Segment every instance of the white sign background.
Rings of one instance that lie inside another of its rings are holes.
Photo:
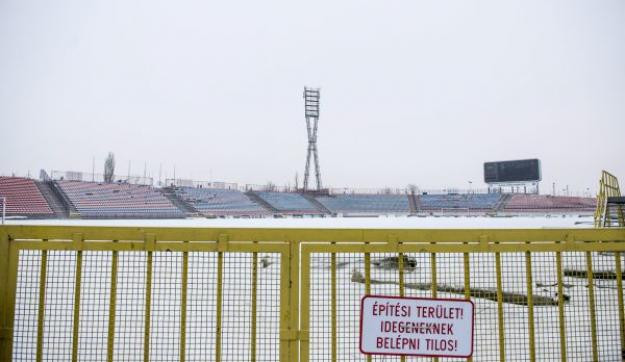
[[[426,356],[433,357],[470,357],[473,352],[474,307],[470,300],[456,299],[411,298],[388,296],[379,296],[369,295],[363,297],[361,301],[360,338],[360,349],[362,353],[369,354]]]

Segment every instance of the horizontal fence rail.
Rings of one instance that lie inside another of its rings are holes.
[[[625,229],[468,229],[464,230],[239,228],[172,228],[5,226],[0,227],[0,280],[3,286],[0,301],[0,361],[47,360],[158,361],[162,360],[267,361],[370,361],[383,357],[363,355],[358,349],[360,301],[366,295],[471,299],[475,306],[474,361],[526,360],[579,360],[588,361],[621,360],[625,343],[625,324],[622,277]],[[415,360],[411,358],[385,356],[384,360]]]

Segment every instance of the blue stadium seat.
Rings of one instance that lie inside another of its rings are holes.
[[[255,193],[270,205],[279,211],[285,213],[294,213],[317,214],[322,213],[313,204],[301,195],[296,193],[295,193],[260,191]]]
[[[316,197],[317,200],[329,210],[336,213],[347,213],[351,212],[356,213],[406,213],[410,212],[408,197],[404,195],[366,194],[341,194],[337,195]]]
[[[233,190],[210,188],[178,187],[175,191],[177,196],[190,204],[203,214],[212,215],[263,215],[268,213],[265,209],[250,199],[243,193],[237,190]]]

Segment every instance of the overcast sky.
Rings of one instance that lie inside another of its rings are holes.
[[[534,158],[542,159],[543,192],[551,192],[552,183],[578,191],[595,190],[601,169],[608,169],[625,181],[625,1],[362,1],[126,1],[50,1],[0,0],[0,174],[37,175],[40,168],[91,172],[93,156],[100,173],[108,150],[115,153],[118,173],[126,174],[130,160],[133,174],[142,174],[147,161],[147,172],[158,179],[159,164],[170,178],[175,164],[177,177],[247,183],[293,183],[294,173],[303,174],[307,146],[302,95],[304,85],[321,87],[321,114],[318,145],[324,185],[365,187],[402,186],[411,183],[427,188],[479,186],[483,186],[483,161]]]

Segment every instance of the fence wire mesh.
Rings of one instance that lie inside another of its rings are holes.
[[[28,270],[33,272],[19,273],[17,282],[20,287],[17,291],[15,311],[16,319],[14,325],[13,340],[14,338],[13,359],[17,361],[22,361],[35,360],[36,356],[37,342],[37,325],[39,309],[39,281],[40,275],[38,272],[41,267],[41,251],[22,250],[20,253],[20,260],[23,270]]]
[[[172,361],[258,361],[297,360],[297,343],[312,361],[383,361],[460,360],[442,358],[367,356],[359,352],[360,303],[363,295],[452,298],[470,298],[475,304],[474,361],[553,361],[618,361],[623,359],[623,287],[619,274],[623,267],[623,253],[598,250],[618,250],[595,238],[593,244],[568,242],[565,249],[541,241],[539,247],[526,249],[523,241],[513,247],[473,250],[460,242],[442,247],[429,240],[430,249],[418,243],[401,245],[405,253],[398,253],[398,243],[317,243],[289,245],[281,242],[246,242],[234,249],[221,249],[213,243],[191,245],[180,242],[134,251],[113,241],[91,242],[91,249],[77,251],[67,246],[82,247],[80,243],[59,242],[52,248],[49,240],[32,241],[29,237],[18,252],[15,280],[11,357],[16,361],[109,361]],[[307,300],[297,300],[298,291],[307,296]],[[297,330],[300,306],[302,329]],[[302,254],[288,254],[301,246]],[[310,269],[298,269],[299,260]]]
[[[475,305],[475,332],[473,360],[478,361],[500,361],[502,352],[507,361],[530,361],[532,347],[537,361],[562,361],[556,252],[508,253],[499,254],[501,269],[500,277],[502,304],[498,305],[496,253],[403,253],[404,296],[414,297],[463,298],[469,292]],[[370,360],[399,361],[402,357],[386,356],[366,356],[359,351],[360,301],[369,282],[371,295],[400,295],[399,258],[397,253],[370,253],[370,278],[366,278],[365,253],[311,253],[310,290],[310,361],[363,361]],[[562,281],[566,361],[593,361],[593,349],[589,282],[587,276],[587,252],[562,252]],[[596,253],[591,254],[593,275],[597,352],[599,361],[621,361],[621,350],[617,293],[616,281],[614,253]],[[444,361],[465,360],[448,358],[404,357],[406,361],[439,360]],[[470,276],[470,283],[465,285],[465,272]],[[503,314],[503,322],[499,321],[499,307]]]
[[[113,361],[143,361],[147,315],[150,322],[147,330],[149,361],[181,361],[181,338],[184,338],[184,359],[188,361],[215,360],[217,328],[217,252],[187,252],[188,273],[187,284],[183,285],[182,273],[184,252],[153,252],[151,256],[151,283],[147,283],[149,252],[118,252],[115,285],[115,311],[112,333],[109,337],[113,257],[112,251],[42,251],[20,250],[14,316],[13,350],[12,355],[14,361],[71,361],[74,350],[79,361],[107,361],[111,351]],[[281,256],[276,253],[251,253],[223,253],[221,360],[226,361],[275,361],[279,359],[280,337],[280,320]],[[182,288],[187,292],[185,325],[182,327]],[[74,319],[78,312],[77,345],[74,345]],[[256,284],[252,282],[253,261],[256,261]],[[150,307],[146,315],[146,293],[149,287]],[[76,285],[80,288],[79,301],[76,305]],[[252,314],[254,293],[256,306]],[[79,269],[80,277],[77,284],[76,274]],[[40,290],[45,294],[40,298]]]

